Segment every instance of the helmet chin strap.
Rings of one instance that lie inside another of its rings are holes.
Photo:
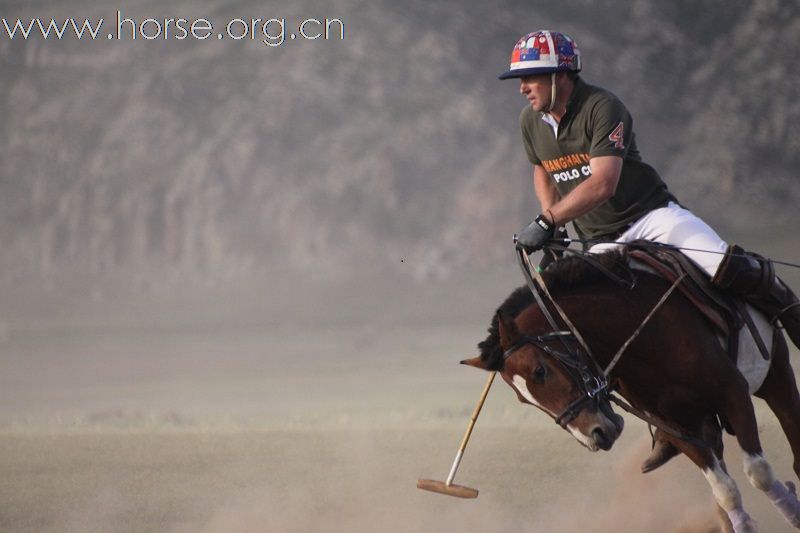
[[[556,72],[551,72],[551,100],[544,112],[550,113],[554,107],[556,100]]]

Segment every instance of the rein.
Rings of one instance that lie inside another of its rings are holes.
[[[504,360],[525,344],[533,344],[552,356],[565,368],[570,376],[582,389],[582,397],[568,405],[562,413],[556,417],[556,422],[563,428],[577,416],[586,403],[592,402],[601,408],[603,399],[607,400],[610,393],[606,376],[597,364],[586,342],[550,293],[540,273],[532,267],[528,254],[519,244],[516,248],[518,261],[530,289],[539,306],[554,332],[536,337],[524,336],[504,353]],[[548,298],[567,326],[567,330],[561,330],[545,304],[541,292]],[[545,343],[555,339],[560,340],[567,354],[549,348]],[[576,342],[582,347],[586,356],[578,349],[573,350],[568,344],[568,339]]]
[[[624,242],[613,240],[593,239],[565,238],[555,237],[548,242],[548,247],[561,251],[567,251],[578,254],[582,253],[566,248],[572,243],[579,243],[585,246],[597,244],[613,244],[621,246],[626,246],[642,248],[661,248],[668,247],[684,251],[691,251],[702,252],[710,254],[725,255],[727,252],[675,246],[656,242],[644,243],[640,241],[636,243]],[[768,259],[769,262],[795,268],[800,268],[800,264],[797,264],[779,260],[772,259]],[[746,254],[731,254],[732,257],[740,257],[753,258],[763,262],[763,258],[760,259]]]
[[[697,438],[677,431],[664,422],[637,409],[612,394],[613,387],[609,388],[609,376],[624,352],[684,278],[685,274],[681,275],[664,294],[634,332],[620,348],[605,370],[601,369],[592,355],[586,342],[550,293],[539,271],[532,267],[528,254],[518,243],[516,249],[518,262],[528,285],[543,314],[554,331],[546,334],[535,336],[521,336],[503,355],[504,361],[524,345],[532,344],[554,358],[564,367],[570,377],[581,389],[582,395],[563,410],[554,420],[563,428],[577,416],[587,403],[593,403],[600,409],[604,407],[603,400],[612,401],[629,413],[672,436],[689,443],[708,448],[712,447],[709,443]],[[631,271],[631,281],[624,280],[601,265],[585,253],[575,252],[586,261],[597,267],[615,282],[631,290],[635,285],[636,280]],[[560,329],[544,302],[542,293],[548,298],[567,326],[567,329]],[[560,341],[567,353],[550,348],[547,344],[556,340]],[[585,357],[579,348],[574,350],[568,345],[568,341],[579,344],[585,351]]]

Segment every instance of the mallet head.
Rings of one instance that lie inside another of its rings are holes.
[[[452,496],[469,499],[473,498],[477,498],[479,490],[463,486],[452,484],[449,485],[442,481],[426,479],[418,479],[417,488]]]

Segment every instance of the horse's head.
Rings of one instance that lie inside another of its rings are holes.
[[[498,370],[503,378],[515,391],[520,402],[534,405],[546,413],[568,431],[583,445],[591,451],[609,450],[623,430],[623,419],[612,411],[606,395],[602,394],[595,397],[589,397],[586,386],[582,382],[580,369],[576,369],[572,361],[559,351],[561,343],[557,336],[545,335],[534,337],[522,334],[514,320],[503,312],[497,312],[496,321],[499,331],[499,343],[492,357],[478,357],[462,361],[462,363],[486,370]]]

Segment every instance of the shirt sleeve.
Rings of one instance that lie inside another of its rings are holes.
[[[520,115],[520,125],[522,136],[524,146],[528,160],[534,165],[541,165],[541,161],[536,154],[533,142],[533,138],[531,130],[531,126],[529,123],[529,113],[526,113],[527,109],[524,109]]]
[[[619,99],[609,99],[598,104],[593,112],[591,123],[591,140],[590,157],[607,156],[618,156],[623,158],[627,155],[632,136],[632,117]]]

